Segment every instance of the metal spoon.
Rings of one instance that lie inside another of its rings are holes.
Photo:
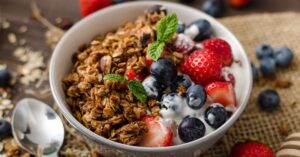
[[[54,110],[44,103],[35,99],[29,98],[25,98],[18,102],[13,112],[12,119],[12,129],[15,140],[19,143],[20,146],[32,154],[42,157],[58,157],[58,152],[63,143],[64,137],[64,129],[63,124],[59,116],[55,112]]]

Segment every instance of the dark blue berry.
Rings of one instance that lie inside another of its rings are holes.
[[[278,108],[280,104],[280,98],[277,92],[277,91],[270,89],[268,89],[263,91],[259,94],[258,99],[258,103],[261,108],[262,109],[267,111],[271,111]]]
[[[178,88],[179,87],[185,87],[183,88],[187,89],[192,85],[192,81],[191,81],[190,77],[184,74],[182,75],[177,76],[175,80],[174,79],[174,83],[172,83],[170,87],[171,89],[171,91],[176,92],[176,91]]]
[[[5,120],[3,119],[1,119],[0,122],[0,140],[5,139],[3,138],[7,137],[11,135],[11,124]]]
[[[148,98],[152,98],[158,100],[160,99],[163,91],[165,87],[165,85],[164,85],[157,80],[154,76],[151,76],[147,77],[147,78],[143,80],[142,84],[147,93],[148,97]]]
[[[181,23],[178,23],[177,29],[177,33],[184,33],[185,29],[185,27],[186,27],[184,23],[180,22]]]
[[[192,85],[192,86],[188,88],[186,98],[187,103],[190,108],[195,109],[199,109],[204,106],[204,105],[206,101],[207,96],[204,88],[200,85]]]
[[[282,47],[276,50],[274,56],[276,64],[278,67],[287,68],[291,63],[293,59],[293,55],[292,51],[287,47],[286,46]]]
[[[203,19],[199,19],[191,23],[186,27],[185,34],[189,36],[194,40],[198,42],[211,37],[213,33],[213,29],[211,25],[207,20]]]
[[[227,112],[225,108],[222,105],[218,104],[213,104],[206,109],[204,117],[206,122],[213,128],[216,129],[223,125],[226,121],[227,117]]]
[[[0,87],[8,87],[10,84],[11,79],[11,75],[9,71],[6,69],[1,69],[0,72]]]
[[[257,81],[259,77],[259,73],[257,68],[255,64],[251,63],[252,74],[253,76],[253,81]]]
[[[168,86],[172,84],[172,83],[175,79],[177,75],[177,71],[176,67],[169,59],[163,58],[155,62],[153,62],[150,68],[150,70],[151,74],[157,78],[157,80],[163,83]]]
[[[181,103],[182,98],[179,94],[175,93],[167,93],[169,94],[165,94],[162,96],[161,107],[167,109],[167,110],[169,109],[174,111],[178,113],[182,111],[182,101]]]
[[[256,49],[256,55],[258,59],[261,59],[267,57],[273,57],[274,54],[273,49],[270,45],[266,44],[263,44],[259,45]]]
[[[210,15],[214,17],[218,17],[221,16],[222,13],[224,8],[224,1],[222,0],[205,0],[201,7],[201,10]]]
[[[263,75],[264,76],[268,78],[272,78],[275,77],[276,71],[276,65],[274,59],[270,58],[263,58],[260,62],[260,70]]]
[[[206,131],[206,130],[205,126],[203,122],[197,118],[193,117],[187,117],[183,119],[178,128],[178,132],[180,139],[184,142],[190,142],[198,139],[204,136]]]

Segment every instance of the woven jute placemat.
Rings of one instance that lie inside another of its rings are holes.
[[[231,148],[236,142],[242,139],[256,139],[271,146],[276,151],[288,133],[300,131],[300,71],[299,67],[300,53],[300,13],[290,12],[285,12],[283,13],[273,13],[257,14],[242,16],[223,18],[219,20],[232,31],[243,45],[251,61],[257,64],[259,63],[255,56],[255,50],[256,46],[262,43],[269,43],[275,48],[285,45],[289,47],[293,50],[295,56],[291,67],[287,69],[277,69],[277,78],[290,80],[292,82],[292,86],[288,88],[276,88],[281,98],[280,110],[273,112],[265,112],[261,111],[257,103],[257,96],[261,90],[269,88],[274,89],[272,80],[267,80],[264,84],[254,83],[252,93],[247,107],[237,122],[229,129],[224,137],[214,146],[204,154],[201,156],[206,157],[224,157],[228,156]]]

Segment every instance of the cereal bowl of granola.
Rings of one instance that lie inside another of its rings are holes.
[[[133,2],[117,5],[97,12],[81,20],[68,31],[59,42],[53,53],[50,66],[50,84],[55,101],[64,117],[79,132],[78,136],[82,136],[99,149],[106,156],[116,155],[123,156],[196,156],[201,154],[215,143],[238,118],[246,106],[252,88],[252,77],[250,65],[245,52],[240,43],[228,29],[211,17],[197,10],[179,4],[155,1]]]

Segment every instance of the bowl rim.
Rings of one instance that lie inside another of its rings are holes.
[[[69,30],[65,33],[58,43],[53,52],[50,63],[49,78],[50,85],[51,91],[57,106],[58,106],[60,111],[69,123],[77,130],[82,134],[92,140],[101,144],[118,149],[134,152],[142,152],[146,153],[161,152],[167,152],[186,149],[194,147],[202,143],[207,141],[212,140],[217,136],[228,130],[239,117],[244,110],[247,105],[251,93],[252,87],[252,75],[250,63],[243,47],[237,38],[222,24],[218,21],[212,17],[194,8],[173,2],[155,1],[137,1],[133,2],[128,2],[105,8],[94,13],[82,19],[78,22]],[[54,66],[55,68],[55,63],[60,54],[60,49],[64,48],[63,44],[65,40],[68,40],[70,35],[78,29],[82,25],[102,14],[123,8],[125,8],[131,5],[154,5],[159,4],[167,7],[172,6],[175,8],[188,9],[202,14],[204,18],[217,24],[233,39],[241,51],[242,57],[245,57],[245,62],[243,65],[247,71],[249,75],[249,82],[245,90],[247,91],[246,95],[237,109],[231,116],[222,126],[211,133],[201,138],[194,141],[177,145],[166,147],[157,147],[153,148],[128,145],[112,141],[99,135],[98,135],[87,128],[82,124],[70,113],[65,105],[64,99],[59,94],[59,89],[55,85],[57,84],[54,78],[56,77]]]

